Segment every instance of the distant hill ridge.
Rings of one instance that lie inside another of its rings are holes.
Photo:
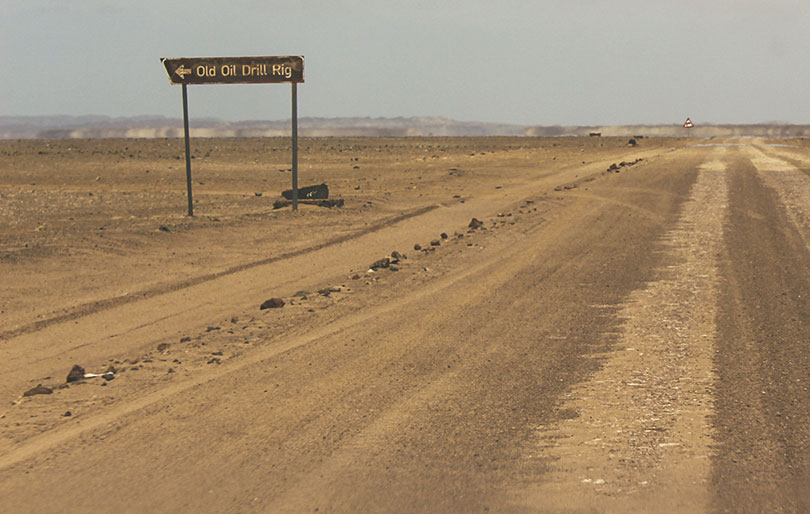
[[[736,136],[797,137],[810,136],[810,125],[797,125],[774,122],[758,124],[699,124],[688,131],[679,125],[571,126],[540,126],[460,121],[439,117],[406,117],[384,118],[356,117],[334,118],[305,117],[299,120],[299,134],[304,137],[353,136],[445,136],[586,136],[592,133],[598,133],[604,136],[659,136],[732,137]],[[85,138],[136,138],[183,137],[182,120],[158,116],[114,117],[88,115],[84,116],[0,116],[0,139],[28,139],[33,138],[56,139]],[[193,137],[263,137],[288,136],[290,132],[290,120],[265,121],[261,120],[229,122],[211,118],[197,118],[191,120],[191,133]]]

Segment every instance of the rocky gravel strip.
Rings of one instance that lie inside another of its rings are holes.
[[[613,351],[606,355],[602,369],[569,393],[560,413],[564,421],[558,426],[538,427],[538,444],[556,461],[547,482],[538,487],[536,500],[545,506],[562,509],[628,512],[677,511],[704,512],[710,500],[707,485],[710,474],[710,416],[713,411],[712,388],[715,378],[712,370],[718,278],[716,256],[723,240],[723,225],[728,205],[725,166],[719,159],[704,164],[678,222],[662,241],[668,266],[660,271],[660,279],[633,293],[616,314],[623,321]]]

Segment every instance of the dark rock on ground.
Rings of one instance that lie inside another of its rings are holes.
[[[376,261],[369,266],[370,269],[374,270],[383,268],[387,268],[390,266],[391,262],[390,258],[386,257]]]
[[[441,233],[440,235],[441,239],[448,239],[448,234],[446,233]]]
[[[156,348],[158,352],[165,352],[169,349],[170,345],[167,343],[159,343]]]
[[[259,310],[282,308],[285,304],[284,300],[277,298],[271,298],[262,303]]]
[[[482,222],[476,218],[472,218],[468,226],[468,228],[475,230],[483,226],[483,222]]]
[[[317,185],[298,188],[298,199],[327,199],[329,195],[329,191],[328,186],[324,183]],[[293,191],[290,189],[282,192],[283,197],[288,200],[292,200],[293,196]]]
[[[440,240],[434,240],[430,242],[430,245],[434,247],[438,246],[442,245],[441,244]]]
[[[76,363],[70,371],[66,378],[66,382],[70,383],[71,382],[75,382],[83,379],[85,374],[85,369],[77,364]]]
[[[336,207],[342,207],[346,204],[344,199],[321,199],[323,200],[303,199],[299,198],[299,203],[304,204],[315,205],[321,207],[331,208]],[[279,199],[274,202],[273,207],[275,209],[280,209],[291,205],[292,204],[291,200],[283,199]]]
[[[316,205],[323,207],[329,208],[338,207],[344,207],[345,203],[344,199],[329,199],[325,200],[318,201]]]
[[[35,387],[23,393],[23,396],[28,397],[36,395],[45,394],[52,394],[53,390],[40,384]]]
[[[414,244],[413,249],[416,251],[418,251],[422,249],[421,245],[417,243],[418,244]]]

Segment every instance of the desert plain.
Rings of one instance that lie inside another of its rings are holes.
[[[0,140],[0,511],[16,512],[466,512],[808,512],[810,506],[810,143],[806,139],[636,138],[581,137],[393,138],[301,138],[299,185],[325,184],[342,206],[274,206],[291,181],[289,138],[196,138],[192,140],[193,217],[187,216],[185,163],[181,139]],[[84,372],[75,380],[66,377],[77,364]]]

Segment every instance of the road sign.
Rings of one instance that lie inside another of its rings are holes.
[[[683,126],[685,128],[694,128],[694,125],[691,119],[688,117],[684,123]]]
[[[193,211],[187,86],[195,84],[233,84],[290,83],[292,111],[291,122],[292,156],[292,209],[297,211],[298,197],[298,125],[297,102],[297,84],[304,82],[303,56],[258,56],[254,57],[164,58],[160,58],[171,83],[182,85],[182,93],[185,145],[188,210],[188,216],[193,216]]]
[[[195,84],[236,84],[279,83],[304,83],[304,65],[302,56],[257,56],[255,57],[217,57],[195,58],[162,58],[161,60],[171,83],[188,85]]]

